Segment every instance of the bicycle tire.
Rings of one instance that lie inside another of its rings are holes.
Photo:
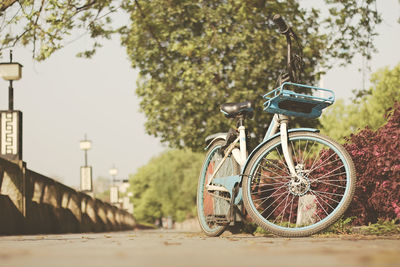
[[[207,221],[207,216],[213,216],[218,215],[223,216],[227,216],[229,211],[229,201],[220,198],[212,195],[206,190],[205,185],[207,184],[209,176],[213,173],[213,168],[222,160],[222,156],[220,152],[221,148],[225,142],[223,139],[216,141],[208,150],[203,166],[200,173],[197,190],[197,205],[198,221],[203,232],[208,236],[214,237],[222,234],[228,226],[228,224],[224,225],[219,225],[213,222]],[[217,172],[216,177],[224,177],[238,174],[240,170],[239,166],[233,158],[229,156],[224,163],[219,171]],[[215,195],[222,194],[222,192],[215,192]]]
[[[328,227],[338,220],[349,206],[354,194],[356,179],[354,164],[348,152],[339,144],[328,137],[317,133],[305,132],[295,132],[288,135],[288,140],[297,173],[302,179],[292,179],[282,153],[280,135],[274,138],[258,149],[247,165],[242,183],[243,189],[243,199],[246,210],[252,219],[265,230],[280,236],[291,237],[299,237],[312,235]]]

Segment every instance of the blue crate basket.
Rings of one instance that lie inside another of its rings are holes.
[[[335,97],[334,92],[331,90],[325,89],[307,85],[285,82],[279,87],[264,95],[263,97],[267,100],[264,104],[264,111],[298,117],[315,118],[319,117],[321,114],[323,109],[334,103]],[[286,89],[288,86],[309,89],[311,94],[296,93],[296,92]],[[328,97],[323,97],[312,95],[318,93],[326,93]]]

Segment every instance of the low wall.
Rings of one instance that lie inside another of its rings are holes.
[[[112,205],[75,190],[47,177],[27,169],[25,163],[21,161],[16,163],[0,158],[0,235],[11,234],[67,233],[90,232],[115,231],[133,229],[135,225],[135,220],[131,214]]]

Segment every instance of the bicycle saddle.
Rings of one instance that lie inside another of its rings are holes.
[[[234,103],[226,103],[222,104],[220,108],[221,112],[225,114],[225,116],[230,117],[234,117],[240,115],[245,115],[253,111],[252,105],[250,101],[244,101],[246,102]]]

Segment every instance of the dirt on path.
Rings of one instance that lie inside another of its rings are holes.
[[[18,266],[30,267],[65,266],[160,266],[291,266],[400,266],[400,236],[383,237],[359,236],[347,236],[325,237],[317,236],[305,238],[286,238],[255,236],[244,234],[231,235],[227,234],[217,238],[209,238],[200,233],[190,232],[158,230],[142,230],[126,232],[56,235],[14,236],[0,236],[0,265],[9,267]]]

